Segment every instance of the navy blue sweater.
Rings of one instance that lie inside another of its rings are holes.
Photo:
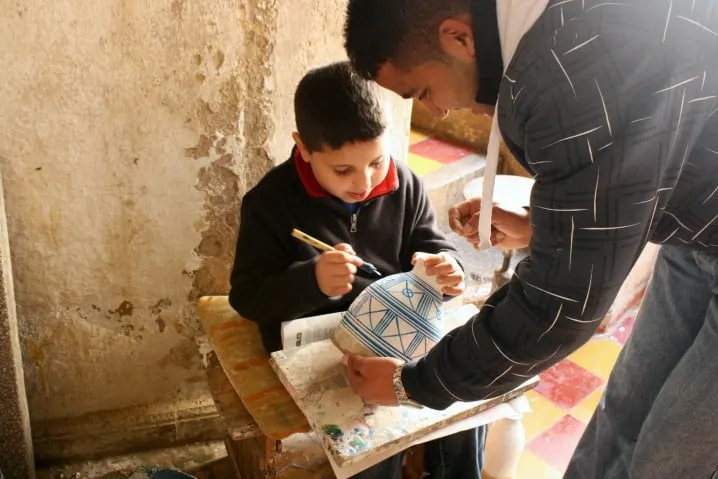
[[[437,253],[447,251],[458,259],[456,250],[436,226],[435,216],[422,183],[405,165],[395,164],[395,177],[388,192],[365,201],[354,213],[334,198],[317,192],[317,184],[305,184],[313,178],[302,180],[296,168],[303,165],[291,159],[269,172],[242,200],[240,226],[229,296],[230,303],[236,311],[246,318],[258,323],[265,346],[269,352],[281,349],[281,322],[298,318],[346,310],[356,296],[376,279],[358,274],[351,292],[338,300],[331,300],[319,290],[315,275],[315,263],[321,252],[291,237],[292,228],[297,228],[328,244],[349,243],[361,258],[373,264],[385,275],[412,270],[411,258],[415,252]]]

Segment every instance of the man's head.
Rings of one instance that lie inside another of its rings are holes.
[[[448,110],[474,107],[478,82],[470,8],[470,0],[349,0],[345,29],[345,47],[352,64],[361,76],[372,80],[406,98],[418,98],[436,115],[445,115]]]
[[[346,202],[352,203],[365,200],[376,186],[386,178],[390,163],[386,140],[387,118],[378,89],[373,83],[360,77],[347,62],[339,62],[315,69],[306,74],[300,82],[295,93],[294,103],[297,131],[293,136],[303,159],[310,164],[315,177],[321,186],[329,193]]]

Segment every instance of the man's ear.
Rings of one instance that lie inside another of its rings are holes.
[[[443,51],[447,54],[462,62],[467,63],[474,61],[475,55],[475,47],[472,27],[469,21],[457,18],[450,18],[443,21],[439,26],[439,41]]]
[[[310,158],[311,156],[301,139],[298,132],[293,132],[292,137],[294,141],[298,148],[303,160],[308,163],[310,162]]]

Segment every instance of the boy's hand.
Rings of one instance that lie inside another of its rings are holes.
[[[438,254],[415,253],[412,259],[412,264],[416,264],[417,259],[423,259],[426,269],[428,275],[437,277],[437,281],[442,287],[441,293],[450,296],[457,296],[463,293],[465,289],[465,277],[462,269],[454,257],[448,253],[443,252]]]
[[[356,256],[351,246],[347,244],[339,244],[335,246],[338,251],[331,251],[321,254],[315,265],[315,273],[318,285],[323,294],[329,297],[343,296],[351,291],[357,269],[363,263],[361,259]]]

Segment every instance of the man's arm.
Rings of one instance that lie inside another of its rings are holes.
[[[329,303],[330,299],[321,292],[318,286],[315,273],[316,258],[296,262],[280,236],[283,232],[276,230],[276,226],[269,221],[270,215],[279,212],[269,213],[266,206],[259,203],[248,194],[242,202],[240,224],[233,271],[231,277],[231,288],[229,300],[234,309],[243,316],[256,322],[279,321],[300,317]],[[289,225],[286,234],[289,239],[290,231]]]
[[[569,38],[558,38],[556,45],[537,47],[534,57],[512,70],[512,96],[525,87],[519,102],[504,93],[502,100],[512,106],[501,110],[515,118],[502,118],[502,123],[517,129],[508,132],[508,139],[521,139],[526,160],[537,173],[531,207],[532,235],[529,258],[521,263],[510,283],[496,293],[470,322],[446,336],[425,358],[407,365],[402,374],[404,385],[411,398],[431,408],[444,409],[454,402],[480,400],[506,392],[570,354],[592,336],[646,242],[670,196],[684,159],[707,114],[684,99],[699,97],[700,81],[683,88],[669,88],[689,74],[685,71],[672,75],[661,52],[650,51],[643,45],[597,38],[590,47],[567,54],[575,37],[572,31]]]

